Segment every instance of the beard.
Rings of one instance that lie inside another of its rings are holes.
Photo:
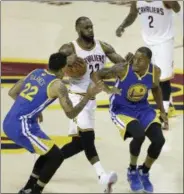
[[[82,34],[81,33],[81,38],[87,42],[92,43],[90,42],[94,42],[94,35],[92,36],[86,36]]]

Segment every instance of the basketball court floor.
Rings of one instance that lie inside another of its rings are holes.
[[[115,27],[120,23],[121,19],[115,14],[119,12],[121,14],[123,9],[122,20],[128,12],[128,8],[123,6],[111,5],[107,3],[83,2],[77,2],[67,5],[58,7],[53,5],[41,4],[33,2],[8,2],[2,4],[2,55],[4,62],[9,61],[14,61],[47,60],[49,54],[54,51],[65,42],[75,39],[74,22],[76,18],[82,15],[89,16],[95,24],[96,33],[99,38],[104,39],[115,47],[123,55],[129,51],[133,51],[142,45],[138,20],[132,28],[121,39],[117,39],[114,34]],[[160,157],[153,167],[150,176],[155,188],[155,193],[183,193],[183,47],[179,47],[182,40],[182,36],[180,32],[182,28],[181,23],[176,20],[176,31],[175,70],[176,74],[172,84],[174,100],[177,110],[176,112],[177,116],[170,119],[170,131],[164,131],[166,142]],[[126,179],[127,168],[129,163],[129,144],[130,140],[123,142],[117,129],[111,121],[106,105],[108,105],[108,95],[102,93],[97,96],[98,107],[96,114],[96,144],[101,161],[107,172],[112,170],[117,172],[119,178],[117,183],[114,187],[114,193],[129,193],[129,186]],[[83,152],[64,162],[51,181],[45,189],[45,193],[98,193],[103,192],[103,187],[99,185],[94,168],[89,164]],[[27,180],[31,172],[36,156],[30,154],[23,149],[18,147],[11,141],[4,136],[2,128],[1,133],[1,193],[17,193]],[[44,121],[41,125],[45,132],[51,136],[60,147],[71,140],[67,135],[69,122],[62,110],[60,110],[58,101],[43,112],[44,117]],[[8,95],[8,91],[12,84],[11,82],[5,82],[5,80],[14,80],[14,76],[7,76],[3,75],[1,89],[1,123],[13,102]],[[146,152],[150,142],[146,139],[143,146],[139,163],[142,164],[146,156]],[[62,33],[65,38],[62,41]],[[69,22],[65,21],[68,16]],[[103,31],[106,27],[107,33]],[[18,35],[15,36],[16,33],[23,33]],[[85,11],[90,7],[89,12]],[[61,17],[61,22],[57,17]],[[63,25],[61,29],[58,25]],[[109,16],[106,12],[111,13]],[[14,12],[10,12],[13,8]],[[113,21],[117,21],[115,25]],[[57,36],[57,40],[53,38]],[[36,24],[36,30],[34,29]],[[64,30],[65,28],[70,30]]]

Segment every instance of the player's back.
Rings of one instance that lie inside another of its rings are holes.
[[[147,98],[148,98],[148,91],[152,88],[153,82],[154,67],[151,63],[146,73],[142,76],[141,77],[136,74],[133,70],[132,65],[128,65],[126,75],[120,80],[119,78],[116,82],[115,86],[122,90],[121,95],[115,94],[112,95],[110,99],[111,105],[110,110],[115,113],[115,112],[120,113],[122,109],[130,109],[131,111],[143,109],[149,105]]]
[[[36,69],[31,73],[27,76],[23,84],[22,89],[20,93],[17,97],[13,105],[8,113],[6,117],[6,119],[10,120],[11,119],[18,119],[22,117],[25,117],[32,120],[35,120],[40,112],[56,99],[49,98],[48,89],[49,85],[55,80],[56,80],[56,76],[55,75],[50,73],[46,70],[42,69]]]
[[[149,45],[153,45],[159,43],[161,43],[172,38],[173,38],[174,34],[173,27],[173,14],[171,9],[166,8],[163,2],[164,1],[153,1],[149,2],[143,1],[137,1],[137,7],[139,16],[141,21],[142,29],[142,33],[144,41]]]

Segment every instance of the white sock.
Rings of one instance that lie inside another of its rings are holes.
[[[163,101],[164,108],[166,113],[168,113],[169,107],[170,102],[168,101]]]
[[[105,174],[105,171],[102,166],[99,160],[98,162],[97,162],[94,164],[93,165],[96,171],[98,177],[102,175],[104,172]]]

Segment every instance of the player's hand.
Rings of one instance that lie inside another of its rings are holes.
[[[121,37],[125,30],[124,29],[124,28],[120,27],[122,26],[119,26],[116,31],[116,35],[117,37]]]
[[[169,130],[168,116],[167,116],[165,112],[161,112],[160,115],[161,122],[163,122],[162,129],[165,130]]]
[[[77,59],[77,55],[75,54],[73,54],[67,57],[67,65],[69,66],[73,66],[73,65]]]
[[[130,52],[125,56],[125,59],[129,64],[133,63],[134,54]]]
[[[103,90],[104,86],[104,82],[101,80],[100,80],[95,84],[93,83],[89,84],[87,91],[87,96],[90,98],[95,96]]]
[[[112,94],[116,94],[121,95],[121,91],[123,90],[118,88],[114,86],[110,89],[110,93]]]
[[[41,113],[39,114],[37,119],[39,123],[42,123],[43,121],[43,114]]]

